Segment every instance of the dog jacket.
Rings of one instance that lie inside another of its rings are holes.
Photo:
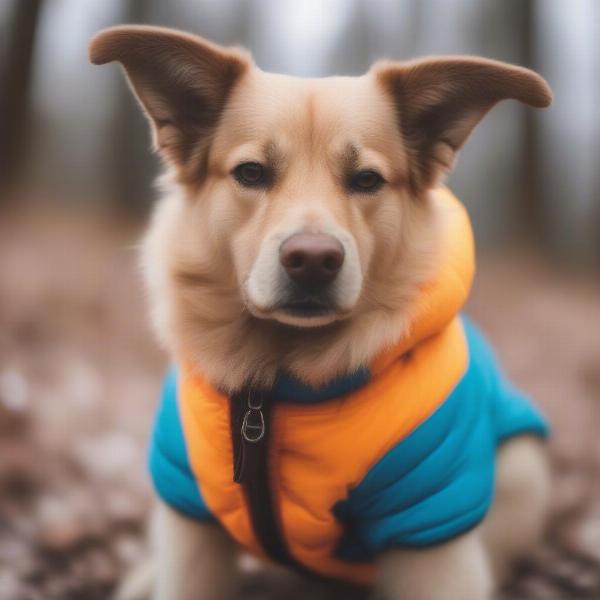
[[[212,386],[201,375],[183,366],[174,367],[167,376],[153,434],[149,462],[156,491],[165,502],[189,517],[203,521],[217,520],[241,545],[258,554],[315,574],[343,579],[360,584],[371,584],[375,573],[373,557],[392,547],[423,547],[446,541],[471,529],[483,519],[493,500],[496,447],[509,437],[527,433],[543,437],[548,433],[544,420],[527,398],[506,380],[482,334],[460,312],[468,294],[475,268],[471,227],[464,208],[447,189],[436,190],[436,201],[446,204],[448,216],[443,229],[443,262],[432,282],[423,287],[414,306],[409,332],[391,348],[384,349],[371,365],[314,390],[283,372],[270,390],[244,390],[230,399]]]

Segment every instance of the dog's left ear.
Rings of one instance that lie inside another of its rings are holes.
[[[188,172],[199,177],[210,137],[234,85],[251,65],[249,57],[240,50],[221,47],[192,34],[158,27],[128,25],[115,27],[99,32],[90,43],[89,52],[91,62],[99,65],[118,60],[122,64],[132,88],[152,125],[154,144],[167,160],[182,173]]]
[[[475,126],[496,103],[504,99],[515,99],[531,106],[540,108],[548,106],[552,100],[552,93],[544,79],[532,71],[521,67],[482,58],[460,57],[427,58],[405,63],[384,62],[376,64],[373,70],[377,79],[392,96],[396,107],[399,127],[407,147],[411,166],[411,183],[416,191],[433,187],[444,173],[452,169],[458,151],[462,146]]]

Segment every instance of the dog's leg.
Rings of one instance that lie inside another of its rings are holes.
[[[163,503],[159,503],[154,516],[151,535],[156,569],[153,600],[229,600],[234,598],[238,582],[237,557],[237,546],[217,524],[204,524],[181,516]]]
[[[420,550],[394,550],[383,556],[380,562],[380,572],[374,598],[386,600],[487,600],[493,596],[493,578],[481,538],[479,528],[446,543],[431,548]]]
[[[501,446],[498,452],[495,501],[482,527],[482,538],[489,554],[491,563],[496,579],[501,582],[505,580],[509,574],[513,562],[529,552],[540,542],[547,519],[551,492],[551,478],[546,448],[543,441],[529,436],[523,436],[512,439]]]

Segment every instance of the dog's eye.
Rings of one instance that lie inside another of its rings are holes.
[[[265,185],[267,182],[267,173],[265,168],[260,163],[254,162],[249,162],[238,165],[233,171],[233,175],[239,183],[247,187],[259,187]]]
[[[358,172],[351,177],[350,182],[350,186],[354,191],[361,192],[374,192],[380,189],[385,182],[384,178],[378,173],[372,170],[364,170]]]

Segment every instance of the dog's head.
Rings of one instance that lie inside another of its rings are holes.
[[[91,44],[91,61],[98,64],[119,60],[152,126],[155,144],[166,162],[177,190],[155,220],[155,245],[168,255],[171,284],[181,288],[180,305],[187,304],[186,327],[212,322],[221,328],[244,313],[245,319],[317,329],[333,324],[348,323],[371,311],[398,311],[407,297],[406,281],[416,281],[416,263],[432,251],[434,212],[427,194],[454,163],[455,156],[476,124],[497,101],[512,97],[533,106],[546,106],[551,98],[547,85],[538,75],[526,69],[479,58],[453,57],[420,60],[406,63],[379,62],[365,76],[304,79],[266,73],[257,68],[244,51],[219,47],[192,35],[158,28],[125,26],[99,33]]]

